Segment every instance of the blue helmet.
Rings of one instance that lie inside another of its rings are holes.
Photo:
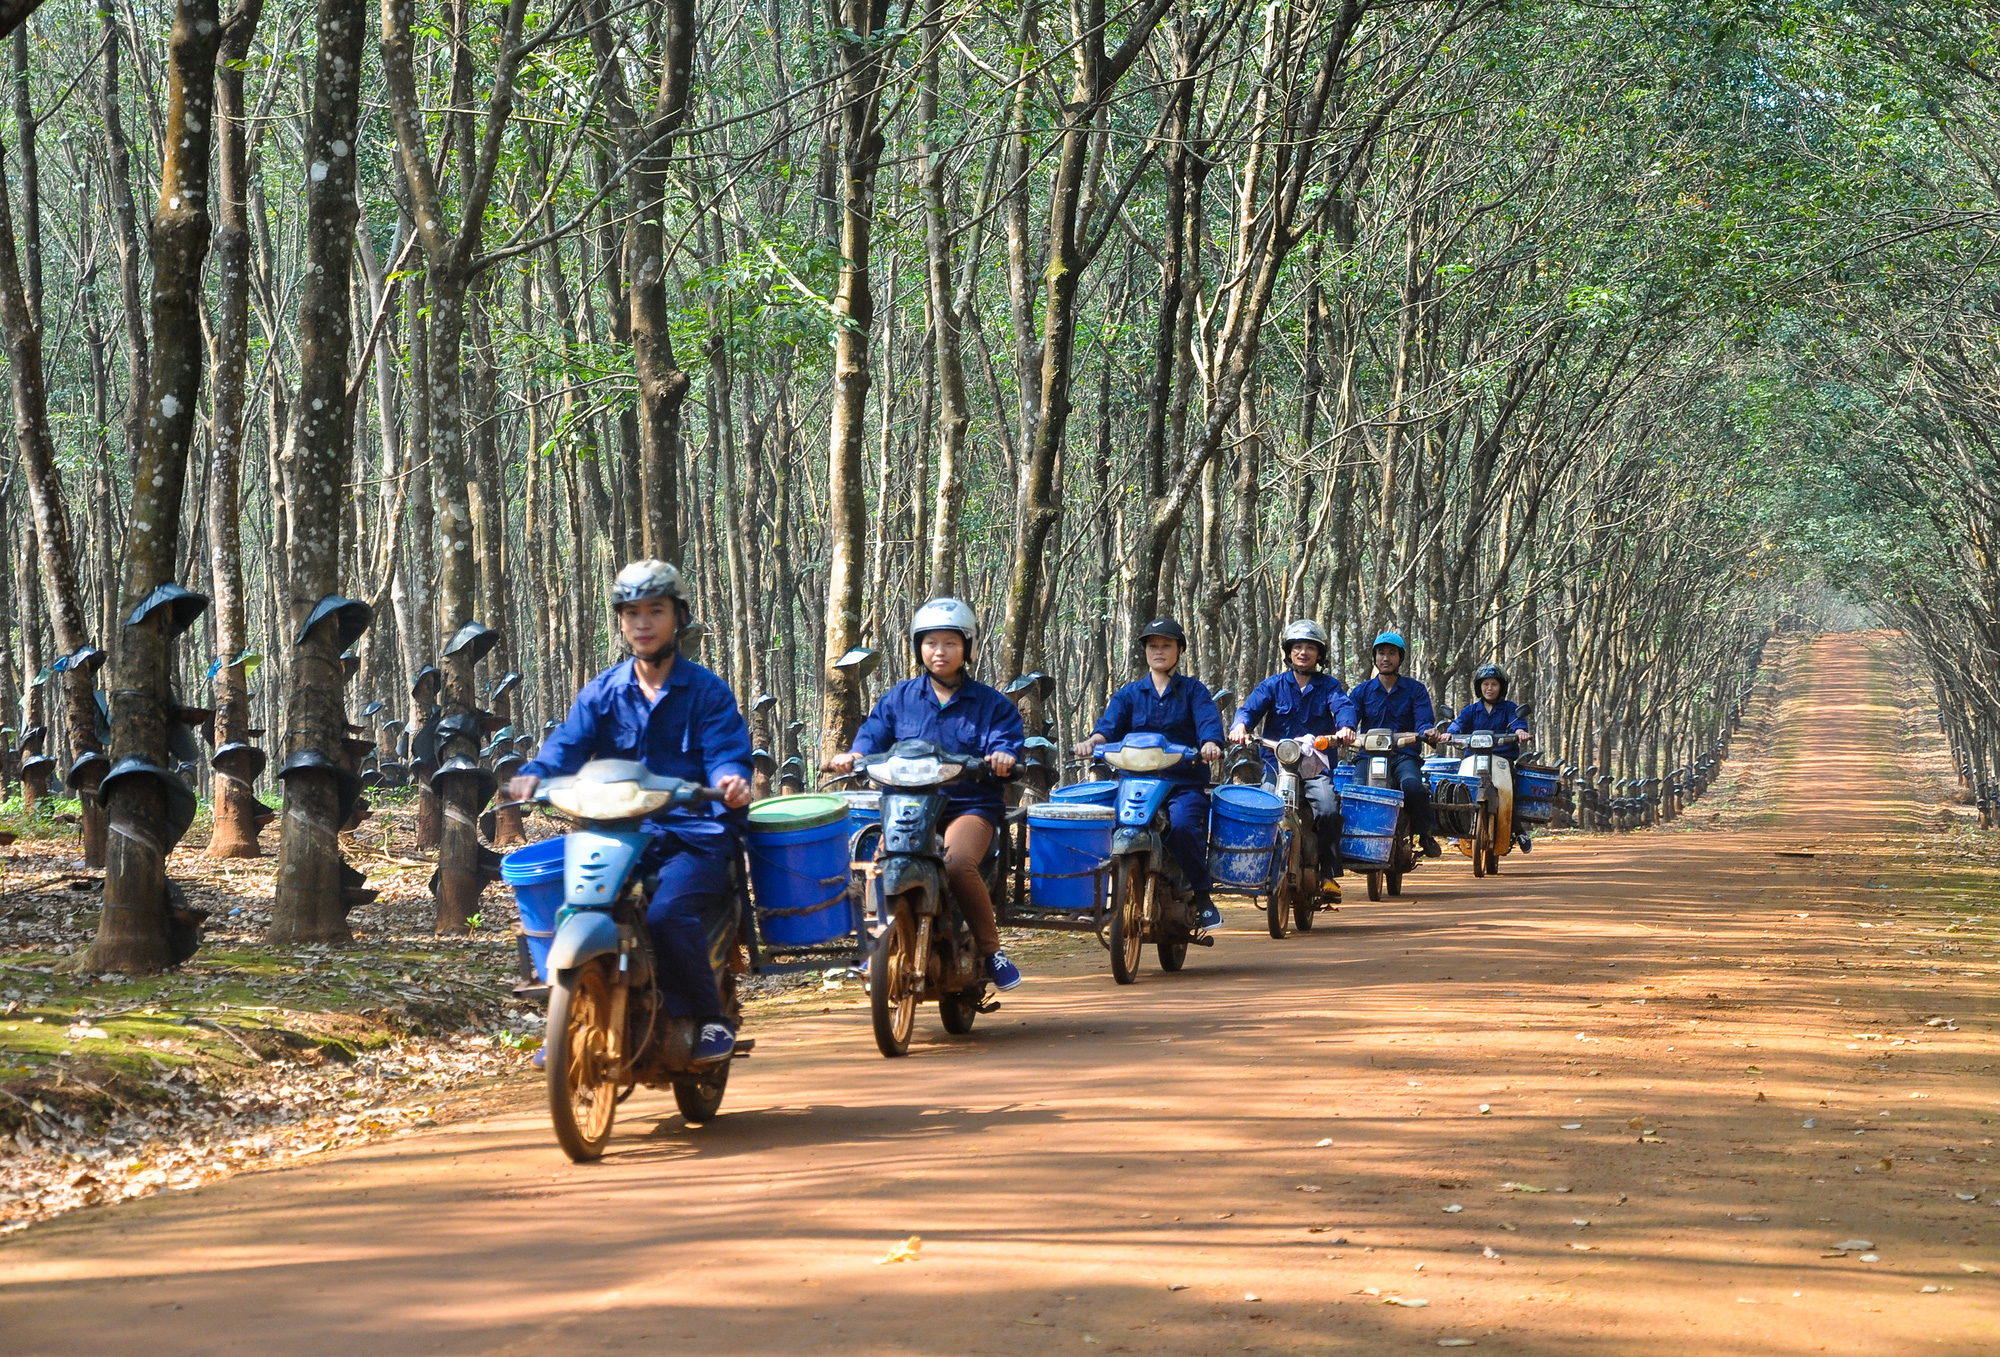
[[[1371,650],[1387,645],[1392,646],[1407,657],[1407,645],[1401,633],[1393,631],[1384,631],[1377,636],[1371,646]]]

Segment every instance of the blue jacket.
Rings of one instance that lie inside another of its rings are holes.
[[[1333,734],[1339,727],[1337,712],[1347,692],[1338,679],[1328,674],[1317,675],[1302,689],[1289,670],[1271,676],[1259,684],[1238,710],[1235,722],[1254,734],[1260,733],[1271,740]],[[1276,770],[1275,754],[1267,748],[1260,750],[1267,769]]]
[[[1197,679],[1177,674],[1170,679],[1165,694],[1157,692],[1150,674],[1115,690],[1093,732],[1115,742],[1132,733],[1155,733],[1172,742],[1197,749],[1205,742],[1221,743],[1225,736],[1222,720],[1209,689]],[[1211,780],[1206,764],[1191,760],[1159,775],[1168,780],[1202,788]]]
[[[1504,698],[1489,709],[1482,699],[1462,708],[1448,727],[1451,734],[1466,734],[1479,731],[1487,731],[1499,734],[1509,734],[1516,730],[1528,728],[1528,723],[1515,702]]]
[[[900,739],[922,739],[936,744],[947,752],[960,755],[1021,754],[1025,737],[1024,724],[1013,702],[996,689],[968,678],[947,704],[940,704],[928,675],[920,675],[892,686],[878,701],[853,741],[852,750],[866,755],[884,752]],[[943,788],[950,814],[977,812],[998,825],[1005,815],[1000,785],[988,779],[962,776]]]
[[[710,785],[731,774],[748,779],[751,773],[751,744],[748,729],[729,687],[714,673],[682,656],[676,659],[658,703],[649,703],[634,674],[635,661],[628,657],[595,677],[581,689],[565,719],[544,741],[535,759],[522,766],[521,773],[544,779],[574,773],[592,758],[624,758],[639,761],[654,773]],[[657,824],[719,814],[738,829],[748,822],[746,813],[713,806],[697,811],[670,811],[650,818]]]
[[[1363,731],[1374,728],[1385,728],[1400,732],[1416,732],[1430,729],[1435,723],[1432,700],[1425,686],[1411,677],[1401,676],[1393,692],[1386,690],[1376,675],[1351,689],[1340,707],[1337,718],[1342,727]]]

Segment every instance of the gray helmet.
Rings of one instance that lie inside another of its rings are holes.
[[[1291,645],[1300,642],[1309,642],[1318,645],[1320,661],[1324,662],[1330,651],[1330,642],[1327,632],[1317,622],[1310,619],[1302,619],[1291,622],[1285,629],[1281,638],[1281,653],[1289,657]]]
[[[648,599],[670,598],[686,605],[687,599],[679,570],[671,564],[655,559],[642,559],[626,565],[618,574],[613,586],[611,602],[614,610],[626,604]]]
[[[920,607],[912,617],[908,633],[913,652],[920,651],[921,636],[931,631],[956,631],[964,638],[966,650],[966,662],[969,666],[977,653],[978,627],[976,615],[968,604],[954,597],[940,597],[929,601]]]

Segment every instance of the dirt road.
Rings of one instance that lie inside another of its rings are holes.
[[[1994,935],[1962,897],[1901,891],[1870,856],[1885,822],[1912,830],[1923,810],[1891,757],[1896,717],[1878,657],[1855,638],[1823,638],[1795,671],[1761,777],[1770,803],[1763,828],[1704,830],[1712,803],[1669,832],[1550,842],[1481,883],[1462,859],[1424,867],[1400,901],[1352,904],[1312,934],[1273,943],[1247,909],[1181,973],[1114,988],[1102,964],[1034,977],[968,1039],[948,1039],[926,1013],[910,1059],[881,1060],[858,1007],[767,1026],[714,1125],[688,1130],[662,1095],[635,1095],[606,1162],[581,1169],[562,1161],[525,1086],[520,1111],[320,1162],[62,1219],[0,1247],[0,1353],[333,1354],[605,1352],[907,1354],[1387,1352],[1469,1344],[1490,1353],[1856,1353],[2000,1352],[2000,1101],[1992,1067]],[[878,1261],[912,1234],[924,1241],[914,1262]]]

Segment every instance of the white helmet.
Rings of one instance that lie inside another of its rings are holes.
[[[1309,642],[1318,645],[1320,662],[1324,663],[1330,651],[1330,642],[1327,632],[1317,622],[1310,619],[1301,619],[1290,623],[1285,629],[1281,638],[1281,652],[1288,656],[1292,645],[1298,642]]]
[[[685,604],[687,600],[680,573],[672,564],[654,559],[644,559],[632,562],[621,569],[615,580],[611,599],[614,610],[625,604],[653,598],[672,598]]]
[[[978,626],[976,616],[968,604],[954,597],[942,597],[931,600],[920,607],[912,617],[909,629],[909,637],[913,652],[919,652],[922,635],[934,631],[956,631],[963,637],[966,649],[966,662],[969,667],[975,656],[978,638]]]

